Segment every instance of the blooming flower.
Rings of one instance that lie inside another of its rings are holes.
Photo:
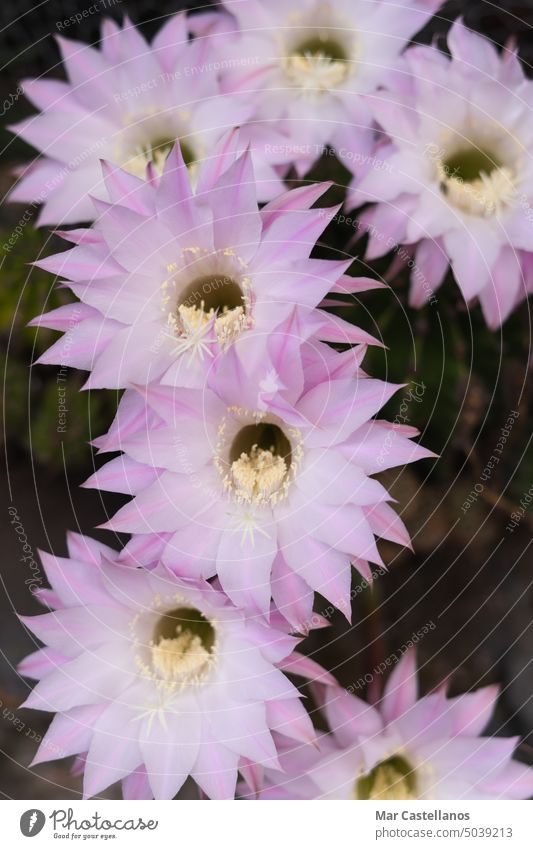
[[[324,709],[333,734],[320,737],[320,752],[294,747],[280,758],[284,773],[267,772],[263,798],[386,800],[475,799],[524,799],[533,795],[533,770],[511,759],[518,740],[514,738],[480,737],[490,718],[498,692],[498,687],[488,687],[448,700],[443,688],[418,700],[415,652],[411,651],[404,656],[390,677],[379,710],[341,689],[327,688],[324,697]]]
[[[374,281],[343,276],[352,261],[327,261],[309,258],[310,252],[337,209],[309,209],[329,185],[312,185],[283,194],[260,211],[250,152],[238,154],[238,132],[228,134],[199,172],[196,193],[192,188],[180,145],[176,145],[167,160],[159,183],[145,182],[122,171],[104,168],[112,203],[97,202],[100,215],[93,228],[63,233],[76,247],[38,262],[38,266],[62,276],[83,303],[64,306],[35,320],[34,324],[67,331],[40,359],[40,363],[59,363],[92,371],[85,388],[115,388],[157,380],[176,385],[202,386],[212,358],[243,336],[252,335],[265,340],[296,306],[309,328],[325,341],[360,342],[374,341],[368,334],[318,308],[328,291],[352,292],[378,285]]]
[[[385,254],[393,243],[413,245],[415,255],[410,304],[420,307],[441,283],[450,264],[465,300],[479,299],[488,325],[495,329],[526,294],[522,271],[528,252],[533,250],[533,231],[531,209],[533,202],[533,163],[529,154],[533,140],[533,125],[529,106],[533,93],[533,83],[526,79],[516,55],[506,50],[501,58],[487,40],[470,31],[458,20],[447,36],[451,59],[432,47],[414,47],[405,54],[411,77],[410,84],[388,94],[382,93],[371,98],[372,111],[390,139],[380,147],[380,159],[386,159],[387,173],[371,169],[352,193],[352,202],[375,201],[379,204],[363,218],[370,235],[368,259]]]
[[[365,377],[357,368],[353,350],[344,355],[329,351],[329,362],[313,342],[301,345],[299,334],[284,327],[270,338],[271,358],[279,379],[263,391],[256,340],[251,339],[240,359],[231,348],[212,376],[213,388],[176,390],[156,385],[140,391],[148,406],[147,418],[138,411],[125,410],[123,435],[119,421],[100,445],[105,450],[126,452],[98,471],[85,485],[135,494],[135,499],[121,509],[105,527],[135,534],[166,534],[162,560],[179,575],[207,579],[217,574],[223,589],[236,605],[264,614],[269,610],[271,595],[282,613],[296,629],[310,617],[314,589],[348,614],[352,563],[366,578],[371,577],[368,562],[382,563],[373,534],[408,546],[409,536],[402,522],[386,501],[391,500],[383,486],[369,475],[432,454],[410,441],[417,431],[371,419],[398,387]]]
[[[231,54],[235,62],[222,72],[224,90],[230,92],[253,91],[259,104],[259,114],[269,120],[280,119],[292,142],[293,156],[298,166],[300,160],[307,166],[320,155],[325,144],[332,146],[340,157],[349,161],[369,153],[373,138],[373,120],[364,100],[365,95],[378,90],[401,65],[401,53],[408,42],[427,22],[440,5],[440,0],[404,0],[393,4],[379,0],[297,0],[288,6],[283,0],[248,0],[242,3],[223,3],[229,13],[215,17],[210,12],[205,27],[202,14],[191,22],[202,37],[214,42],[221,56]]]
[[[286,169],[287,158],[279,155],[281,137],[274,128],[252,122],[255,108],[250,98],[223,95],[218,80],[219,72],[207,40],[189,41],[187,17],[182,13],[169,18],[150,45],[126,17],[122,28],[109,18],[102,23],[101,50],[58,36],[58,40],[68,80],[35,79],[23,82],[25,94],[40,111],[10,128],[45,155],[25,170],[11,195],[11,200],[43,203],[39,224],[76,223],[93,220],[95,211],[90,196],[107,198],[101,177],[100,160],[105,159],[139,177],[144,177],[148,163],[152,162],[156,173],[161,173],[167,154],[178,139],[184,158],[194,177],[199,162],[210,157],[214,146],[229,128],[242,124],[248,125],[241,139],[243,146],[252,145],[261,201],[280,193],[280,180],[273,166],[282,163]]]
[[[271,732],[276,731],[307,744],[314,740],[313,728],[296,689],[280,669],[330,680],[328,674],[293,651],[299,640],[287,634],[281,618],[274,613],[269,627],[247,619],[220,591],[208,584],[179,580],[158,563],[150,571],[117,564],[116,555],[88,538],[70,537],[70,558],[42,555],[43,565],[54,591],[44,601],[57,609],[36,617],[22,617],[22,621],[45,645],[21,663],[20,673],[38,681],[24,706],[56,713],[33,763],[79,754],[78,767],[84,771],[84,796],[90,797],[124,778],[126,796],[145,794],[164,799],[174,797],[189,774],[210,798],[233,798],[239,762],[278,768],[277,756]]]

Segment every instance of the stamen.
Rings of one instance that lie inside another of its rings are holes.
[[[347,57],[346,53],[339,41],[329,35],[328,31],[318,31],[316,34],[309,37],[299,44],[293,51],[294,55],[307,56],[321,56],[334,62],[341,62],[346,61]]]
[[[396,755],[380,763],[367,775],[358,779],[355,786],[353,798],[359,800],[414,800],[419,798],[416,789],[416,773],[402,756]]]
[[[266,451],[254,445],[249,454],[243,452],[238,460],[233,461],[231,468],[232,479],[235,486],[248,500],[257,502],[267,500],[279,490],[287,472],[287,465],[284,458],[275,455],[273,445],[270,450]]]
[[[163,172],[166,160],[169,153],[176,141],[175,139],[163,139],[150,144],[141,144],[136,147],[133,155],[124,160],[123,165],[124,169],[135,176],[144,179],[146,175],[146,168],[149,162],[152,162],[155,171],[160,177]],[[185,163],[189,168],[193,167],[196,158],[191,147],[183,141],[179,141],[183,158]]]
[[[307,34],[287,51],[287,56],[282,59],[282,66],[290,82],[297,87],[310,91],[326,91],[337,87],[344,82],[350,70],[350,59],[354,58],[352,49],[345,49],[343,42],[347,38],[339,33],[347,31],[339,25],[332,29],[329,25],[321,26],[319,22],[312,27],[301,25],[301,31]],[[328,8],[323,10],[319,17],[324,16],[324,22],[330,18],[332,10]]]
[[[216,632],[214,623],[206,619],[200,611],[187,607],[179,607],[161,614],[157,620],[149,647],[149,661],[144,657],[135,634],[136,619],[132,624],[132,632],[138,653],[135,658],[138,667],[145,677],[151,679],[157,689],[171,693],[186,686],[200,684],[207,679],[216,657]],[[156,601],[153,606],[159,606]]]
[[[295,54],[282,59],[282,64],[284,71],[290,82],[297,87],[309,91],[328,91],[336,88],[344,82],[349,73],[349,63],[345,61],[335,61],[322,54],[307,53],[303,55]]]
[[[204,302],[201,302],[200,307],[192,306],[187,306],[183,304],[178,307],[178,320],[181,324],[182,332],[188,335],[204,328],[209,324],[211,318],[214,314],[213,312],[207,313],[204,308]]]
[[[438,159],[437,164],[437,174],[441,190],[451,204],[465,213],[488,218],[499,213],[513,202],[516,195],[515,177],[512,169],[502,163],[496,158],[481,150],[474,148],[453,154],[446,159]]]
[[[210,654],[203,646],[200,638],[177,626],[176,631],[176,637],[169,639],[161,639],[159,643],[151,648],[151,658],[154,669],[167,681],[185,680],[191,676],[196,676],[202,672],[210,658]]]
[[[249,325],[247,316],[244,307],[240,306],[229,310],[225,307],[223,313],[215,319],[215,332],[218,342],[222,349],[228,347],[230,343],[240,336],[240,335]]]
[[[257,424],[247,424],[239,430],[228,449],[226,433],[227,427],[227,419],[222,421],[218,431],[218,440],[214,462],[222,478],[224,488],[238,504],[263,505],[274,505],[285,498],[303,454],[300,432],[294,428],[287,429],[290,439],[282,428],[275,423],[265,420],[265,413],[253,413]],[[236,412],[250,416],[250,413],[232,408],[231,412]]]
[[[178,339],[177,353],[189,350],[203,357],[207,347],[207,334],[212,326],[218,345],[224,350],[238,337],[253,324],[251,312],[252,308],[251,279],[240,271],[246,266],[232,251],[226,250],[217,261],[222,264],[239,267],[239,273],[233,275],[222,272],[205,274],[196,277],[184,286],[181,277],[186,274],[187,266],[180,272],[178,264],[174,263],[168,269],[172,276],[162,283],[162,309],[166,313],[169,332]],[[186,252],[193,254],[195,265],[213,265],[213,257],[207,256],[203,260],[200,250],[190,249]]]

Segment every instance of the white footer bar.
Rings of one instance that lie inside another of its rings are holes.
[[[126,847],[178,847],[186,845],[188,849],[227,849],[301,849],[336,846],[356,849],[406,847],[410,849],[448,846],[457,849],[491,846],[500,849],[531,849],[533,845],[532,807],[530,802],[314,802],[210,802],[188,801],[164,802],[86,801],[6,801],[1,809],[2,832],[1,845],[7,847],[47,847],[68,844]]]

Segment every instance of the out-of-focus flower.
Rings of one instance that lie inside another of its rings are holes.
[[[320,753],[286,745],[287,753],[279,759],[285,773],[267,772],[262,798],[386,800],[477,799],[524,799],[533,795],[533,770],[511,759],[518,738],[480,737],[490,719],[498,693],[498,687],[489,687],[451,699],[447,699],[444,688],[418,699],[415,652],[411,651],[404,656],[390,677],[379,710],[342,689],[328,688],[324,694],[324,708],[332,734],[322,735],[319,741]]]
[[[350,195],[354,206],[370,200],[379,204],[362,217],[370,236],[367,258],[372,259],[387,253],[396,243],[414,246],[411,305],[420,306],[430,299],[443,279],[450,264],[465,300],[479,299],[487,322],[492,329],[500,325],[527,292],[524,276],[525,252],[533,251],[533,121],[531,115],[533,83],[526,79],[516,55],[507,50],[500,57],[492,44],[457,21],[447,36],[451,59],[433,47],[417,47],[407,50],[406,61],[410,74],[409,84],[403,82],[395,92],[381,92],[368,100],[373,112],[388,137],[378,149],[380,167],[372,168]]]
[[[78,764],[84,773],[84,796],[89,797],[124,778],[126,796],[151,795],[159,799],[173,798],[190,774],[209,798],[233,798],[239,763],[279,768],[272,730],[306,744],[314,742],[314,729],[295,689],[281,669],[330,681],[328,674],[293,650],[300,640],[289,635],[280,616],[273,611],[270,627],[247,619],[213,585],[180,580],[159,564],[148,570],[117,564],[116,553],[84,537],[70,537],[70,558],[41,555],[52,589],[42,601],[57,609],[36,617],[22,617],[22,621],[45,645],[21,663],[20,673],[38,681],[24,706],[56,713],[33,763],[81,754]]]
[[[161,173],[168,153],[177,140],[180,144],[184,159],[194,178],[199,163],[211,157],[214,146],[228,129],[243,124],[247,126],[241,137],[242,148],[251,143],[261,201],[279,193],[281,184],[274,165],[287,166],[287,154],[280,156],[282,138],[276,128],[254,122],[255,106],[249,97],[224,95],[219,86],[219,69],[207,40],[189,40],[187,16],[183,13],[170,17],[149,45],[139,30],[126,18],[122,28],[110,19],[103,21],[101,50],[58,36],[58,40],[68,80],[37,79],[24,81],[24,92],[40,112],[10,128],[42,153],[42,157],[23,170],[11,196],[12,201],[43,202],[38,224],[78,223],[93,220],[95,211],[90,196],[107,197],[102,180],[100,160],[105,159],[139,177],[145,177],[147,163],[152,162],[155,173]]]
[[[351,262],[309,259],[314,243],[335,214],[336,208],[310,209],[329,184],[313,185],[285,193],[260,210],[250,152],[238,155],[238,131],[229,132],[200,170],[194,192],[179,144],[167,158],[160,182],[147,182],[107,165],[104,170],[112,203],[95,202],[100,215],[92,228],[62,233],[76,247],[40,261],[37,265],[62,277],[83,303],[69,305],[35,319],[32,324],[67,331],[38,361],[42,363],[58,363],[92,371],[85,388],[117,388],[160,380],[171,385],[202,386],[213,359],[243,337],[253,336],[262,341],[265,352],[269,336],[295,309],[306,332],[326,341],[350,343],[375,341],[367,333],[323,310],[317,310],[328,292],[355,292],[381,285],[375,281],[344,276]]]
[[[126,452],[93,475],[86,485],[136,494],[135,499],[120,510],[105,527],[138,534],[169,534],[161,559],[179,575],[208,578],[217,574],[223,588],[236,605],[264,614],[269,610],[271,595],[280,611],[297,629],[311,617],[314,589],[349,615],[351,563],[369,580],[371,573],[368,561],[381,564],[374,535],[409,546],[409,533],[388,503],[390,495],[370,474],[432,455],[410,439],[418,432],[372,418],[399,388],[367,377],[357,368],[358,351],[328,354],[312,342],[302,345],[299,332],[288,324],[270,337],[270,361],[277,371],[277,382],[258,368],[262,354],[252,338],[239,358],[232,347],[212,374],[212,389],[178,389],[156,386],[141,391],[150,412],[125,410],[123,433],[119,421],[99,446],[105,450]],[[267,392],[261,377],[268,378]]]
[[[289,5],[283,0],[248,0],[238,3],[230,2],[223,4],[228,12],[192,19],[199,39],[213,41],[221,58],[231,56],[232,64],[222,71],[223,88],[228,92],[254,92],[260,115],[269,121],[280,120],[291,141],[289,145],[295,164],[303,170],[319,157],[325,144],[331,146],[344,162],[357,161],[370,152],[373,140],[373,117],[365,102],[365,96],[380,89],[401,65],[401,54],[413,36],[424,26],[441,4],[439,0],[402,0],[393,4],[382,0],[298,0]]]

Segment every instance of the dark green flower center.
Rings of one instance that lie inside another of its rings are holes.
[[[215,631],[212,625],[201,612],[194,608],[180,607],[169,611],[161,616],[154,629],[153,636],[153,642],[156,647],[164,640],[175,640],[181,635],[186,635],[191,638],[198,638],[205,652],[211,653],[215,643]]]
[[[238,283],[231,276],[211,274],[195,278],[183,291],[180,297],[179,306],[202,308],[207,315],[212,311],[218,314],[226,313],[236,308],[245,306],[243,292]]]
[[[359,778],[356,783],[354,797],[358,800],[398,800],[417,799],[417,784],[415,771],[403,757],[396,755],[377,764],[370,773]]]
[[[480,179],[482,174],[490,175],[492,172],[501,167],[502,163],[493,155],[488,152],[475,148],[470,148],[456,152],[443,161],[443,165],[447,178],[455,178],[466,183],[472,183]]]
[[[317,57],[321,56],[334,62],[339,62],[346,61],[348,57],[343,47],[336,38],[332,36],[326,31],[320,31],[315,33],[296,45],[292,54],[299,56],[312,56]]]
[[[144,146],[144,153],[147,159],[155,161],[164,161],[178,140],[185,165],[188,166],[193,164],[196,158],[191,146],[185,141],[167,137],[162,137]]]
[[[255,447],[260,451],[269,452],[275,457],[281,457],[289,469],[291,462],[291,443],[280,427],[275,424],[266,422],[261,422],[257,424],[246,425],[238,432],[230,448],[229,459],[230,464],[238,460],[243,454],[250,456]]]

